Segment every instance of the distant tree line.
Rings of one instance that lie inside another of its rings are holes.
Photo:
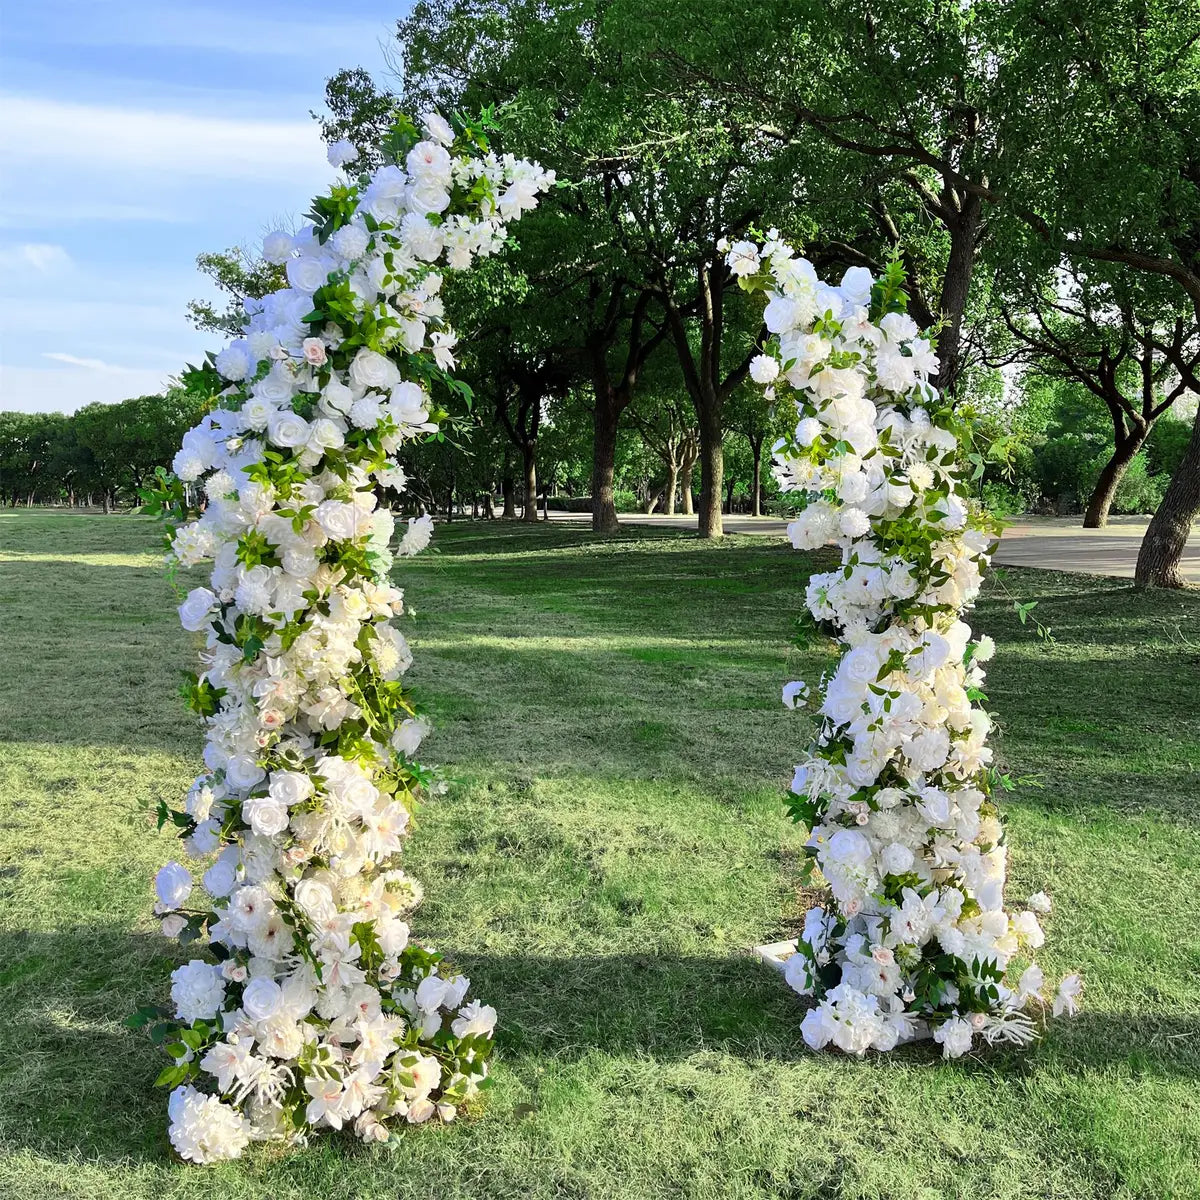
[[[183,433],[197,422],[206,402],[177,388],[160,395],[144,396],[113,404],[91,403],[71,414],[0,411],[0,504],[98,506],[109,512],[117,505],[137,503],[137,490],[146,484],[157,467],[170,465]]]
[[[726,243],[777,227],[828,279],[862,266],[876,273],[897,253],[907,269],[908,311],[937,345],[940,389],[979,418],[980,497],[1002,506],[1081,513],[1085,526],[1103,526],[1112,511],[1153,512],[1136,573],[1140,585],[1181,586],[1178,564],[1200,500],[1200,43],[1191,11],[1163,0],[969,0],[949,6],[898,0],[884,7],[851,0],[567,0],[419,0],[396,27],[402,86],[389,92],[359,68],[340,72],[327,83],[324,135],[354,141],[368,167],[397,111],[495,112],[502,128],[496,144],[554,169],[563,184],[529,217],[508,253],[444,289],[473,403],[455,409],[456,424],[407,463],[414,501],[439,512],[536,516],[554,505],[587,508],[596,531],[613,531],[623,509],[696,512],[700,537],[720,536],[723,512],[781,507],[769,472],[770,448],[789,420],[746,381],[764,329],[724,262]],[[225,334],[237,326],[242,301],[280,285],[280,273],[251,250],[202,254],[198,264],[223,297],[189,309],[198,327]],[[65,474],[44,442],[19,451],[22,472],[2,484],[5,497],[128,494],[134,468],[80,464]]]

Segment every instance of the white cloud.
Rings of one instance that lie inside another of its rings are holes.
[[[64,355],[62,367],[23,367],[0,365],[0,410],[12,410],[28,412],[51,411],[73,412],[84,405],[95,402],[110,403],[132,397],[160,392],[172,372],[148,369],[104,366],[104,370],[77,365]],[[85,363],[99,361],[83,359]]]
[[[0,246],[0,269],[15,272],[25,269],[30,269],[39,274],[51,274],[67,269],[72,265],[71,257],[62,245],[38,242],[27,242],[8,246]]]
[[[122,372],[130,369],[109,364],[100,359],[80,357],[62,352],[44,352],[42,357],[75,366],[101,372]]]
[[[84,169],[101,167],[107,175],[132,170],[161,178],[167,175],[301,182],[316,185],[330,178],[317,125],[312,120],[274,121],[201,116],[185,113],[81,104],[31,96],[1,95],[0,100],[0,150],[11,185],[15,167],[51,163],[61,167],[68,163],[77,190],[85,186]],[[66,192],[67,199],[78,203],[81,193]]]

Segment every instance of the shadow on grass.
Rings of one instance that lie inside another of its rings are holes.
[[[0,1132],[6,1144],[56,1158],[116,1162],[166,1160],[165,1094],[151,1085],[162,1064],[161,1053],[120,1023],[137,1004],[165,998],[171,962],[159,937],[105,928],[83,928],[52,933],[9,932],[0,941]],[[504,1066],[520,1074],[547,1059],[570,1063],[594,1052],[672,1063],[708,1050],[756,1063],[798,1064],[809,1055],[798,1030],[805,1006],[769,968],[746,956],[721,958],[629,955],[558,958],[458,954],[454,964],[473,978],[474,990],[502,1014],[497,1043]],[[977,1054],[950,1067],[1015,1081],[1050,1071],[1074,1076],[1105,1070],[1194,1078],[1200,1055],[1200,1016],[1085,1013],[1072,1021],[1053,1022],[1045,1042],[1029,1050]],[[941,1070],[936,1046],[922,1042],[887,1057],[892,1067]]]
[[[506,1060],[552,1057],[570,1060],[595,1049],[620,1055],[642,1054],[664,1062],[684,1058],[702,1049],[754,1061],[795,1062],[810,1056],[799,1030],[808,1003],[793,994],[774,970],[747,956],[724,958],[629,955],[562,959],[458,955],[454,964],[472,977],[475,990],[501,1013],[499,1044]],[[1070,1075],[1097,1069],[1126,1068],[1131,1072],[1194,1078],[1200,1069],[1200,1015],[1084,1013],[1071,1020],[1051,1021],[1045,1039],[1028,1050],[980,1051],[958,1064],[967,1070],[1027,1076],[1050,1066]],[[940,1062],[941,1048],[926,1041],[905,1047],[886,1060],[915,1065]]]

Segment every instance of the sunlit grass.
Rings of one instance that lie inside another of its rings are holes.
[[[828,657],[790,648],[810,561],[765,538],[705,546],[670,531],[642,530],[604,543],[581,530],[460,525],[438,530],[438,552],[401,565],[417,659],[413,674],[438,724],[427,748],[455,783],[421,814],[408,862],[428,887],[417,933],[449,952],[502,1014],[496,1088],[476,1117],[450,1127],[405,1132],[393,1150],[368,1150],[335,1135],[293,1154],[259,1149],[228,1168],[186,1169],[169,1158],[156,1053],[120,1022],[137,1003],[164,997],[174,954],[149,921],[150,875],[176,849],[148,817],[159,795],[178,796],[199,765],[200,735],[176,699],[177,672],[194,654],[156,560],[157,531],[141,518],[0,513],[0,1196],[25,1198],[314,1197],[814,1198],[1092,1200],[1200,1196],[1200,848],[1196,812],[1200,758],[1200,603],[1195,596],[1139,596],[1118,582],[1010,570],[1008,583],[1056,632],[1050,647],[1017,626],[1009,600],[991,592],[975,618],[999,643],[987,690],[1002,727],[998,750],[1020,783],[1008,802],[1014,896],[1045,887],[1056,898],[1042,961],[1048,973],[1082,968],[1088,983],[1085,1012],[1026,1053],[991,1053],[944,1065],[928,1044],[860,1062],[806,1052],[797,1030],[803,1007],[747,949],[790,934],[802,909],[796,886],[800,834],[783,819],[780,797],[808,725],[778,703],[782,681],[818,677]]]

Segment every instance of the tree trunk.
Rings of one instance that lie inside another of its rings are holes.
[[[1179,564],[1186,547],[1192,524],[1200,509],[1200,410],[1198,410],[1188,444],[1164,496],[1147,529],[1139,553],[1135,571],[1135,586],[1142,588],[1182,588],[1187,585],[1179,571]]]
[[[1135,431],[1118,439],[1112,455],[1102,470],[1087,504],[1083,522],[1083,528],[1101,528],[1107,525],[1110,509],[1117,489],[1130,463],[1145,442],[1151,428],[1149,424],[1134,427]]]
[[[536,523],[538,519],[537,498],[536,442],[528,441],[522,446],[524,475],[524,500],[522,516],[522,521]]]
[[[734,492],[736,485],[736,480],[731,477],[725,481],[725,485],[726,495],[725,510],[728,514],[733,514]]]
[[[110,492],[106,488],[103,498],[103,510],[106,515],[111,513],[112,509]]]
[[[689,444],[680,469],[681,489],[684,515],[694,515],[693,480],[693,473],[697,455],[697,447],[693,444]]]
[[[761,492],[761,462],[763,439],[749,439],[753,454],[752,497],[752,515],[758,517],[762,515]]]
[[[503,506],[502,519],[509,520],[516,520],[515,495],[515,481],[513,476],[507,468],[502,478],[502,486]]]
[[[490,520],[495,518],[492,483],[489,480],[489,485],[483,497],[483,515],[485,519]]]
[[[721,404],[712,402],[711,397],[700,415],[700,446],[701,486],[698,514],[698,534],[700,538],[720,538],[723,534],[721,507],[724,481],[721,418]]]
[[[678,480],[678,466],[673,462],[667,465],[667,474],[665,488],[665,515],[674,515],[676,510],[676,495]]]
[[[613,533],[620,527],[615,508],[614,483],[616,440],[620,412],[616,404],[616,397],[611,387],[597,385],[595,389],[595,405],[593,439],[593,465],[591,486],[592,496],[593,530],[600,533]]]
[[[936,350],[940,361],[939,371],[933,382],[939,389],[954,394],[962,371],[961,352],[961,334],[963,318],[972,280],[982,218],[982,200],[972,193],[963,199],[961,211],[949,228],[950,246],[939,306],[946,322],[937,338]]]

